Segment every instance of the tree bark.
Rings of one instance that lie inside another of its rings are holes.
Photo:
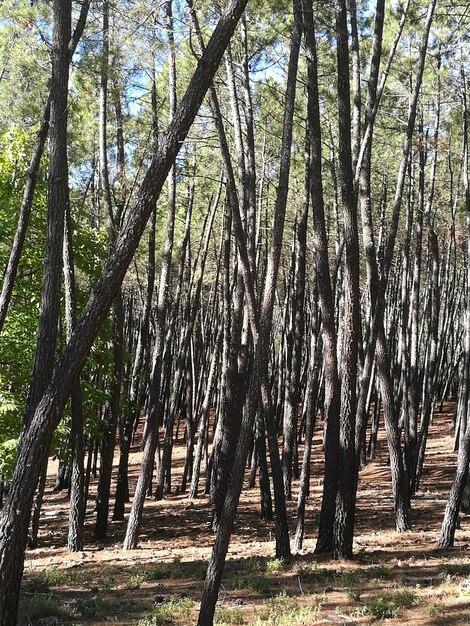
[[[339,472],[333,544],[333,556],[337,558],[352,558],[352,547],[354,530],[355,498],[354,480],[355,472],[355,441],[356,393],[358,346],[360,317],[359,304],[359,252],[356,201],[354,191],[351,146],[351,122],[348,37],[345,0],[337,0],[336,5],[337,68],[338,75],[339,149],[339,160],[341,179],[341,193],[343,208],[345,251],[345,260],[343,286],[344,308],[341,359],[341,395],[339,449]]]

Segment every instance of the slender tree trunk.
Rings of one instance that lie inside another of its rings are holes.
[[[21,253],[25,239],[32,208],[32,204],[41,160],[43,153],[49,129],[51,106],[51,96],[49,95],[40,125],[36,142],[34,147],[26,177],[25,187],[21,206],[19,211],[18,222],[14,238],[10,250],[10,255],[4,271],[3,278],[2,289],[0,295],[0,333],[3,328],[9,305],[18,268]]]
[[[283,132],[280,173],[270,251],[267,268],[259,320],[257,318],[253,284],[250,278],[249,267],[246,267],[244,277],[246,290],[250,297],[248,308],[255,348],[253,367],[248,391],[246,408],[228,490],[207,574],[198,622],[199,626],[212,623],[224,564],[242,485],[248,449],[248,442],[252,435],[260,388],[263,410],[269,438],[275,495],[276,531],[276,555],[281,558],[289,558],[290,552],[282,477],[280,462],[272,454],[278,453],[277,436],[274,423],[270,394],[267,383],[267,365],[275,291],[282,243],[290,166],[290,157],[292,138],[292,119],[294,106],[297,68],[301,34],[301,22],[300,1],[294,0],[294,9],[295,21],[291,42]],[[243,262],[249,265],[242,246],[243,238],[237,235],[237,241]],[[240,233],[239,217],[235,211],[236,232]]]
[[[67,152],[67,119],[68,83],[70,59],[69,46],[71,35],[71,0],[61,3],[56,0],[53,6],[53,31],[51,97],[50,146],[48,184],[48,208],[46,242],[41,303],[35,354],[26,404],[22,436],[26,435],[36,408],[50,380],[53,371],[60,309],[60,298],[65,210],[69,203]],[[41,469],[42,478],[39,483],[37,496],[33,512],[29,543],[31,547],[36,547],[40,513],[47,469],[44,465]]]
[[[333,294],[331,285],[323,194],[320,110],[318,88],[317,57],[315,35],[311,0],[302,0],[307,67],[308,129],[310,145],[310,192],[312,204],[313,226],[313,241],[315,261],[317,269],[317,282],[322,323],[324,374],[325,381],[324,400],[324,410],[326,426],[325,449],[325,474],[318,537],[315,551],[319,553],[330,552],[333,544],[333,529],[338,476],[339,448],[339,383],[337,365],[337,345]]]
[[[462,397],[464,401],[463,412],[465,417],[460,427],[463,432],[461,434],[458,455],[456,473],[450,492],[445,512],[438,544],[443,547],[453,547],[454,539],[463,493],[468,476],[470,459],[470,429],[468,417],[470,390],[470,383],[467,369],[465,369],[462,384]],[[470,238],[470,186],[468,168],[468,117],[466,79],[462,66],[463,90],[463,175],[464,180],[467,235],[466,296],[465,321],[465,344],[464,367],[470,362]]]
[[[294,292],[292,302],[293,330],[291,368],[286,390],[286,406],[284,418],[283,472],[284,482],[284,490],[287,498],[291,499],[291,486],[293,467],[295,455],[298,414],[300,373],[302,358],[302,351],[304,328],[304,312],[307,228],[309,201],[309,178],[306,174],[306,180],[307,189],[300,218],[295,233],[295,251],[293,267],[294,273]]]
[[[321,345],[321,340],[319,334],[318,305],[318,293],[315,287],[312,316],[310,360],[306,396],[305,423],[305,442],[300,481],[297,509],[297,525],[295,537],[295,549],[297,553],[302,549],[304,533],[306,500],[309,494],[312,444],[313,440],[313,434],[316,422],[316,413],[319,389],[319,380],[321,355],[319,349]]]
[[[191,484],[189,494],[189,498],[197,498],[198,485],[199,479],[200,468],[205,441],[207,435],[210,404],[212,388],[217,368],[217,363],[220,347],[220,342],[222,338],[222,329],[219,333],[214,346],[207,383],[206,391],[201,411],[198,441],[196,447]]]
[[[124,313],[122,293],[119,288],[114,298],[112,328],[113,354],[113,367],[109,406],[104,414],[101,449],[100,472],[97,490],[96,509],[95,539],[102,540],[106,538],[107,534],[112,472],[117,428],[120,416],[120,404],[123,374],[123,361],[124,339],[123,333],[124,321]],[[109,23],[109,5],[108,0],[103,0],[102,7],[102,26],[103,40],[100,97],[99,149],[100,153],[100,176],[103,195],[108,217],[110,246],[112,251],[120,226],[121,217],[120,210],[123,206],[119,204],[114,212],[109,176],[107,153],[108,146],[107,131],[107,121],[109,70],[109,48],[110,44]]]
[[[85,513],[84,455],[85,453],[83,427],[83,414],[80,382],[78,378],[73,385],[71,395],[71,430],[70,437],[71,441],[72,467],[70,486],[70,505],[67,547],[70,552],[82,551],[83,547],[83,528]],[[64,268],[65,302],[67,341],[69,341],[75,327],[77,318],[76,307],[76,291],[72,236],[72,225],[69,207],[67,205],[66,209],[64,239]]]
[[[351,558],[354,528],[355,502],[354,476],[355,472],[355,441],[356,393],[359,326],[359,252],[356,203],[354,191],[351,146],[351,117],[349,83],[349,61],[348,38],[345,0],[336,0],[337,66],[338,78],[339,142],[339,159],[341,179],[341,192],[343,207],[345,247],[345,264],[343,289],[344,305],[342,347],[340,428],[339,445],[340,449],[338,487],[334,530],[333,555],[337,558]]]
[[[176,201],[175,200],[175,168],[172,166],[168,180],[168,206],[165,241],[160,273],[157,308],[155,338],[152,361],[152,369],[150,379],[150,394],[144,445],[144,452],[130,516],[124,542],[124,549],[136,548],[138,537],[138,529],[141,518],[150,475],[152,471],[158,436],[158,418],[161,409],[159,402],[164,346],[168,294],[173,246]],[[175,54],[173,34],[172,0],[166,2],[167,31],[169,40],[170,57],[169,78],[170,120],[174,118],[176,102],[175,65]],[[157,486],[157,496],[162,497],[160,491],[163,487],[163,483],[159,482]]]
[[[128,462],[133,433],[139,420],[140,414],[143,407],[147,378],[149,374],[150,342],[149,332],[150,328],[150,317],[155,284],[155,251],[156,229],[156,210],[155,207],[151,215],[148,239],[147,288],[145,300],[131,381],[130,396],[130,409],[127,414],[124,422],[121,426],[120,439],[120,453],[113,520],[124,520],[125,502],[129,501],[128,472]],[[158,128],[156,82],[155,74],[152,78],[152,130],[154,155],[158,148]]]

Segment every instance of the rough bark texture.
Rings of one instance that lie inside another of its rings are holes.
[[[341,398],[340,421],[340,458],[333,546],[333,555],[337,558],[352,558],[355,505],[354,477],[355,473],[355,436],[357,363],[358,353],[359,325],[359,254],[356,201],[354,191],[351,146],[351,122],[348,37],[345,0],[337,0],[336,6],[337,65],[338,77],[339,143],[339,159],[344,222],[345,260],[343,285],[344,307],[341,360]]]
[[[325,453],[325,474],[317,544],[315,549],[317,553],[330,552],[332,548],[338,475],[339,409],[339,384],[337,364],[337,344],[333,295],[330,274],[323,194],[321,135],[316,46],[311,0],[303,0],[302,5],[303,9],[304,29],[307,63],[308,130],[310,145],[310,192],[312,205],[313,227],[313,242],[316,266],[319,303],[322,319],[322,328],[325,389],[324,394],[324,411],[326,422]]]

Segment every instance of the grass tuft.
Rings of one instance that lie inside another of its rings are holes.
[[[71,612],[69,606],[50,595],[46,596],[36,595],[31,596],[24,596],[20,599],[18,611],[18,616],[19,624],[30,624],[42,619],[49,617],[69,617]]]
[[[401,609],[408,609],[414,606],[419,602],[419,598],[416,593],[410,590],[403,591],[389,594],[381,594],[376,597],[365,605],[365,613],[373,616],[379,619],[393,618],[399,616]]]
[[[272,559],[267,561],[266,566],[266,572],[271,574],[276,573],[277,573],[283,570],[284,564],[284,563],[282,559],[276,558],[277,559]]]
[[[169,626],[175,623],[175,620],[185,620],[185,623],[189,623],[188,618],[189,618],[195,604],[194,600],[187,598],[170,598],[163,603],[158,605],[157,605],[151,613],[136,622],[136,626]]]
[[[240,625],[245,624],[245,621],[243,611],[240,609],[235,607],[233,608],[220,608],[216,609],[214,622],[214,626],[225,626]]]
[[[204,580],[206,575],[207,567],[207,563],[203,561],[183,562],[179,559],[176,559],[168,563],[162,563],[154,567],[147,568],[148,577],[153,580],[172,579],[195,578],[199,580]]]
[[[321,600],[316,597],[314,605],[299,605],[297,597],[288,596],[285,592],[281,593],[265,601],[265,608],[260,614],[254,624],[254,626],[302,626],[306,624],[310,624],[318,615],[321,608]]]

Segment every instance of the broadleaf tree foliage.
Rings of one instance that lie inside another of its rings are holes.
[[[309,499],[314,428],[323,427],[324,470],[316,552],[338,558],[352,558],[357,487],[363,466],[374,458],[381,414],[384,418],[397,533],[412,528],[412,497],[419,491],[434,404],[450,399],[455,406],[456,473],[438,542],[452,546],[470,458],[470,189],[468,167],[468,91],[470,16],[464,5],[421,0],[392,1],[234,0],[212,3],[201,0],[34,0],[5,0],[0,7],[0,256],[3,269],[0,314],[0,625],[15,625],[26,545],[36,546],[49,456],[59,458],[56,489],[70,489],[69,551],[82,550],[86,509],[96,506],[93,534],[97,542],[107,538],[109,518],[122,521],[129,510],[123,550],[137,548],[147,498],[187,492],[192,499],[208,494],[213,510],[214,545],[206,576],[198,624],[212,624],[225,560],[245,479],[253,486],[259,476],[260,516],[273,527],[278,559],[302,549],[306,519],[312,515]],[[136,484],[129,475],[130,445],[141,440],[143,453]],[[177,485],[173,444],[184,436],[185,456],[181,482]],[[88,496],[89,475],[100,466],[96,503]],[[297,497],[296,518],[290,519],[287,502]]]

